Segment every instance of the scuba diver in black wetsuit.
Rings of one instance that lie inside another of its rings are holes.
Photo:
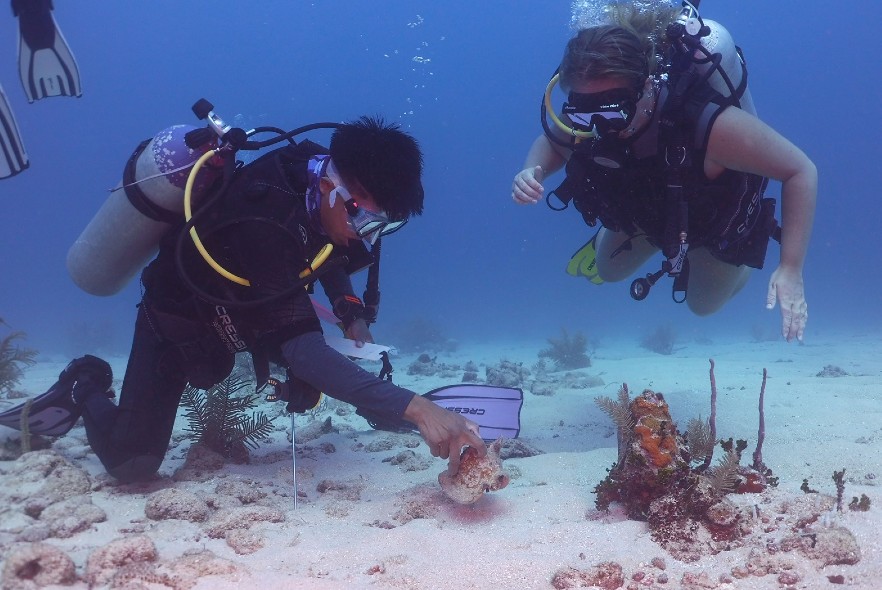
[[[519,204],[535,204],[546,195],[541,181],[566,164],[566,180],[547,200],[552,209],[565,209],[571,200],[591,227],[600,219],[603,226],[568,265],[569,274],[582,275],[596,283],[626,279],[659,250],[665,255],[661,270],[632,282],[631,295],[639,301],[662,275],[674,277],[673,296],[700,316],[718,311],[748,280],[751,268],[762,268],[770,236],[781,240],[781,259],[771,276],[766,303],[768,310],[780,303],[784,338],[802,340],[807,318],[802,272],[813,221],[817,187],[817,169],[803,152],[755,116],[742,55],[723,26],[699,17],[695,1],[678,9],[660,2],[651,8],[621,2],[609,6],[610,24],[582,29],[568,42],[561,65],[549,85],[542,106],[545,132],[536,139],[512,185],[512,199]],[[774,218],[774,200],[763,197],[768,178],[782,182],[782,223],[779,229]],[[551,105],[551,91],[557,82],[569,95],[559,118]],[[561,203],[552,205],[551,196],[556,195]]]
[[[423,209],[422,156],[416,141],[395,126],[367,116],[349,124],[316,124],[335,128],[328,149],[306,140],[296,144],[291,137],[304,129],[286,133],[270,128],[247,132],[225,126],[208,105],[200,105],[209,128],[172,127],[140,145],[125,168],[123,190],[115,191],[71,249],[67,266],[78,285],[91,292],[107,294],[119,289],[159,240],[159,254],[142,272],[143,297],[138,309],[134,339],[117,406],[108,397],[112,371],[105,361],[88,355],[72,362],[54,387],[31,403],[30,432],[58,436],[68,431],[82,414],[89,442],[110,475],[124,482],[152,478],[166,454],[181,396],[187,384],[205,389],[224,380],[233,369],[235,352],[251,351],[259,386],[267,382],[269,360],[287,369],[290,410],[303,411],[318,402],[320,392],[355,405],[364,416],[415,424],[434,456],[450,460],[450,472],[458,471],[460,452],[466,445],[487,452],[475,423],[366,371],[326,344],[306,286],[319,279],[348,337],[359,342],[373,342],[368,326],[376,317],[379,295],[370,274],[364,304],[353,292],[349,274],[367,266],[377,268],[381,236],[390,234]],[[235,163],[232,146],[263,146],[286,139],[290,142],[245,166]],[[282,135],[262,143],[249,140],[249,133],[271,130]],[[15,427],[15,410],[0,415],[0,423]],[[221,148],[210,149],[220,135]]]

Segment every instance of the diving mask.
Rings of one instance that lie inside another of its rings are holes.
[[[405,225],[408,220],[394,221],[390,220],[384,212],[373,212],[359,206],[345,187],[340,185],[338,193],[344,202],[350,223],[358,236],[373,245],[379,237],[393,233]]]
[[[562,113],[567,115],[576,127],[582,130],[591,132],[601,137],[611,133],[617,133],[627,128],[633,120],[637,111],[636,105],[640,97],[640,92],[630,88],[615,88],[601,92],[588,94],[570,92],[567,101],[563,106]]]
[[[385,212],[374,212],[359,206],[340,178],[330,162],[326,174],[335,184],[329,195],[329,203],[332,208],[338,197],[343,200],[349,219],[349,224],[358,236],[373,245],[379,237],[394,233],[406,224],[408,220],[392,221]]]

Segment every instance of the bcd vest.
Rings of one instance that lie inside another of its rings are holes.
[[[690,91],[678,117],[678,133],[687,140],[689,166],[683,171],[683,182],[688,204],[688,239],[691,248],[705,246],[716,258],[731,264],[762,268],[769,238],[776,226],[774,216],[775,200],[763,197],[768,179],[756,175],[727,170],[713,180],[705,177],[703,169],[708,140],[714,119],[733,102],[706,86]],[[608,229],[635,235],[643,233],[649,242],[663,250],[671,244],[670,205],[667,201],[668,165],[665,158],[667,147],[659,118],[669,94],[663,84],[652,120],[641,132],[621,144],[623,159],[621,168],[609,168],[595,162],[592,156],[592,141],[586,141],[577,145],[566,166],[566,178],[556,192],[564,202],[572,200],[588,225],[594,226],[598,220]]]

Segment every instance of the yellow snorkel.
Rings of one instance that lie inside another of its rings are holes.
[[[552,130],[547,123],[546,117],[550,118],[557,128],[565,134],[573,138],[573,144],[576,144],[586,139],[592,139],[598,136],[595,132],[578,130],[568,125],[556,114],[553,106],[551,97],[554,87],[559,84],[560,73],[556,72],[549,82],[546,88],[542,105],[542,124],[547,137],[552,141],[556,143],[561,143],[560,138],[554,135]]]

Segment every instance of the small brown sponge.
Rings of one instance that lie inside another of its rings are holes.
[[[236,508],[228,508],[218,511],[206,525],[206,533],[212,538],[225,538],[228,531],[239,529],[249,529],[255,522],[270,522],[277,523],[285,521],[285,515],[280,511],[269,507],[250,505]]]
[[[138,535],[115,540],[91,553],[88,558],[85,573],[86,581],[92,586],[98,586],[105,585],[110,582],[120,569],[133,564],[142,564],[146,562],[155,562],[157,558],[157,551],[153,542],[148,536]]]
[[[61,550],[51,545],[43,543],[21,543],[13,546],[6,555],[2,571],[1,585],[4,590],[29,590],[52,585],[67,585],[73,583],[76,579],[75,565],[71,558]]]
[[[148,497],[145,507],[145,515],[152,520],[159,520],[178,519],[193,522],[201,522],[207,520],[209,513],[209,508],[205,501],[192,492],[171,488],[166,488],[153,493]]]

